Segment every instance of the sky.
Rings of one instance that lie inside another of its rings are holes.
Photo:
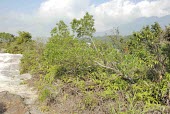
[[[98,32],[102,32],[110,29],[116,27],[124,25],[128,25],[128,23],[133,23],[136,19],[141,18],[145,18],[156,17],[160,18],[165,16],[170,15],[170,0],[0,0],[0,32],[8,32],[16,35],[18,31],[26,31],[31,32],[33,36],[38,37],[45,36],[43,37],[49,36],[51,30],[59,20],[64,20],[68,25],[72,20],[74,18],[82,18],[86,11],[93,15],[95,20],[95,27]]]

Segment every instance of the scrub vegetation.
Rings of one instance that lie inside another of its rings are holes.
[[[170,27],[168,24],[164,29],[156,22],[152,25],[144,26],[141,30],[126,37],[120,35],[118,29],[115,30],[113,35],[105,36],[105,40],[92,37],[95,32],[93,16],[86,12],[85,16],[80,19],[73,19],[70,25],[66,25],[61,19],[51,31],[51,36],[45,44],[39,41],[31,40],[32,37],[30,33],[22,31],[18,32],[18,37],[8,33],[0,33],[0,48],[6,49],[6,52],[13,53],[22,53],[23,55],[21,66],[21,73],[31,73],[35,79],[35,85],[39,91],[39,100],[44,103],[43,111],[51,111],[59,113],[80,113],[89,114],[93,113],[120,114],[135,114],[139,113],[141,114],[164,113],[170,113],[170,108],[168,108],[170,104]]]

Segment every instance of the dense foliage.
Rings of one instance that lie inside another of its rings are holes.
[[[110,35],[106,41],[93,39],[93,33],[95,32],[93,16],[87,13],[82,19],[75,19],[70,23],[72,30],[69,30],[69,26],[62,21],[57,24],[51,32],[51,37],[46,44],[38,42],[32,41],[30,33],[24,32],[19,32],[19,36],[10,44],[10,48],[6,49],[10,52],[17,53],[19,49],[24,55],[21,65],[21,71],[23,73],[29,72],[39,79],[37,83],[39,91],[39,99],[47,103],[48,106],[52,106],[59,105],[58,100],[67,105],[66,101],[70,101],[74,98],[79,100],[73,102],[74,111],[67,110],[67,112],[74,113],[98,113],[98,112],[118,114],[123,113],[131,114],[142,113],[151,113],[155,112],[168,113],[170,112],[168,108],[170,104],[170,53],[170,27],[168,26],[163,30],[157,22],[152,25],[143,27],[140,32],[134,32],[130,37],[126,38],[118,34]],[[83,38],[91,40],[80,40]],[[26,44],[29,48],[25,49]]]
[[[4,48],[7,51],[5,52],[14,53],[22,53],[27,51],[30,50],[34,49],[34,45],[36,43],[31,39],[32,37],[30,33],[28,32],[23,31],[19,31],[18,34],[20,35],[16,36],[15,36],[9,33],[0,33],[0,38],[1,42],[0,43],[1,47],[0,45],[0,50]]]
[[[11,42],[15,40],[15,36],[9,33],[2,32],[1,34],[0,32],[0,43],[7,43]]]

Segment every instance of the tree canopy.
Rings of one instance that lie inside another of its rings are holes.
[[[5,43],[11,42],[15,40],[15,36],[14,35],[9,33],[1,32],[0,35],[0,42],[7,42]]]
[[[91,15],[87,12],[83,18],[79,19],[73,19],[73,21],[71,23],[71,27],[73,32],[77,38],[89,37],[92,38],[94,33],[96,32],[96,29],[94,27],[94,20],[92,15]]]

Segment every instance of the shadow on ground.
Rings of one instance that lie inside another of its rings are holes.
[[[4,103],[0,102],[0,114],[4,114],[2,113],[6,112],[7,108],[6,110],[6,105]]]

